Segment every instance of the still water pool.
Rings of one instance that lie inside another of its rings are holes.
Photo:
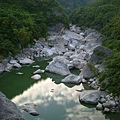
[[[5,73],[1,75],[0,76],[0,91],[1,91],[10,99],[19,106],[19,108],[26,103],[34,103],[38,106],[36,106],[36,110],[40,115],[35,117],[29,114],[22,110],[21,111],[23,115],[26,120],[120,120],[120,114],[104,114],[100,111],[97,111],[94,106],[92,106],[80,104],[79,99],[79,92],[75,91],[82,89],[83,86],[81,85],[64,84],[59,81],[64,77],[58,76],[60,75],[53,74],[46,72],[44,74],[40,74],[42,75],[42,79],[38,81],[31,79],[31,75],[32,76],[34,71],[38,69],[38,68],[34,68],[31,66],[38,64],[42,67],[39,67],[44,70],[47,65],[49,60],[38,60],[37,62],[29,66],[23,66],[22,68],[18,69],[14,69],[9,73]],[[22,72],[25,74],[21,75],[16,75],[17,72]],[[77,74],[78,74],[78,70],[76,70],[71,71]]]

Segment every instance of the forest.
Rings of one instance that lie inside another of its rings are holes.
[[[95,0],[58,0],[59,3],[67,9],[74,9],[80,6],[84,6],[93,1]]]
[[[6,57],[10,54],[14,55],[20,51],[20,49],[26,47],[29,43],[33,43],[34,41],[33,42],[34,39],[38,39],[41,37],[46,37],[48,34],[48,27],[52,26],[58,23],[68,24],[67,23],[67,17],[62,8],[56,0],[12,0],[1,0],[0,3],[0,54]]]

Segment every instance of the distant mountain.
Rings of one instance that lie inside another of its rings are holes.
[[[68,8],[72,9],[76,8],[80,6],[84,6],[93,1],[96,1],[94,0],[58,0],[59,3],[66,8]]]

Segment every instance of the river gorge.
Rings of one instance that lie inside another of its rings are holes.
[[[81,92],[85,90],[94,89],[99,91],[100,89],[97,80],[98,73],[104,70],[104,66],[101,61],[105,61],[105,57],[100,57],[95,54],[94,51],[104,51],[105,54],[110,54],[111,52],[110,50],[105,48],[101,45],[105,38],[99,33],[95,30],[91,29],[87,29],[82,32],[81,28],[74,25],[70,27],[70,31],[66,30],[59,34],[53,33],[47,38],[47,42],[43,40],[35,41],[35,46],[27,48],[14,58],[12,58],[6,65],[5,69],[0,71],[11,71],[9,72],[5,72],[0,75],[0,91],[4,93],[8,98],[16,104],[22,113],[23,117],[27,120],[76,120],[80,119],[85,120],[119,120],[120,114],[118,113],[109,113],[105,114],[101,111],[96,110],[96,105],[90,105],[85,103],[81,103],[79,97]],[[22,111],[22,106],[27,103],[35,103],[35,110],[40,114],[37,116],[33,116],[23,110]],[[39,74],[41,78],[37,80],[32,79],[33,73],[40,68],[41,70],[45,70],[44,72]],[[21,67],[13,67],[17,63],[23,66]],[[90,69],[89,62],[93,63],[92,70]],[[65,77],[70,75],[72,76],[72,80]],[[115,101],[115,106],[117,106],[117,101]],[[113,98],[110,100],[114,102]],[[27,62],[30,61],[30,63]]]

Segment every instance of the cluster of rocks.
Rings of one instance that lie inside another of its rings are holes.
[[[106,95],[102,94],[100,97],[99,101],[96,107],[96,109],[101,110],[103,110],[105,112],[114,112],[112,113],[116,112],[120,112],[119,99],[117,96],[113,97],[112,94],[106,94],[108,95],[104,94]]]
[[[108,94],[105,92],[97,90],[85,90],[81,92],[79,98],[80,102],[82,102],[90,104],[94,104],[96,105],[96,109],[99,110],[101,110],[106,113],[111,112],[120,112],[119,99],[116,95],[116,97],[114,97],[110,94]]]
[[[1,64],[0,62],[0,74],[4,72],[5,70],[5,72],[9,72],[13,67],[15,68],[19,68],[23,66],[21,65],[30,64],[31,64],[35,61],[26,57],[25,58],[21,57],[22,58],[16,59],[11,57],[7,59],[3,59],[2,62]],[[9,61],[9,59],[10,59],[10,60]]]

